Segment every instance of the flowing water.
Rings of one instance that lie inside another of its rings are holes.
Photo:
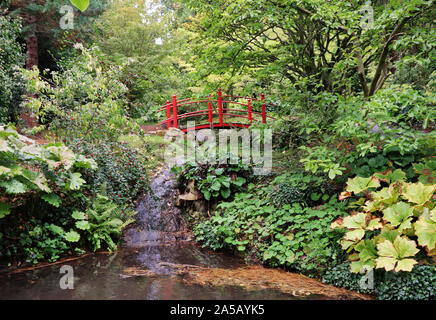
[[[245,266],[244,262],[237,258],[223,254],[218,254],[201,249],[189,239],[189,233],[185,232],[185,227],[179,209],[173,206],[176,191],[174,179],[167,169],[159,173],[151,184],[153,195],[147,195],[137,205],[136,224],[127,230],[124,235],[121,247],[115,254],[98,253],[79,259],[39,268],[33,270],[0,275],[0,299],[205,299],[323,299],[336,298],[327,295],[310,293],[310,286],[305,296],[286,293],[274,287],[251,288],[241,285],[230,285],[225,283],[221,285],[207,284],[187,280],[190,268],[194,270],[213,270],[219,274],[221,270],[230,272]],[[72,266],[74,271],[74,289],[61,289],[59,283],[62,276],[60,269],[63,264]],[[302,277],[300,281],[304,282],[306,278]],[[183,272],[179,272],[181,268],[185,268]]]

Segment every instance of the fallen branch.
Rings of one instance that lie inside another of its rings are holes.
[[[47,267],[63,263],[80,259],[94,254],[96,253],[89,253],[76,257],[68,258],[51,263],[48,263],[40,265],[29,267],[13,269],[12,271],[6,270],[2,272],[6,272],[9,274],[13,274],[20,273],[33,270]],[[111,253],[108,251],[97,252],[106,254]]]

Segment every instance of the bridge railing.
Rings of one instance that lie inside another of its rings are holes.
[[[247,97],[227,95],[223,95],[220,88],[217,93],[217,97],[215,100],[211,94],[206,98],[194,101],[189,98],[180,100],[174,95],[171,103],[168,99],[166,104],[159,109],[158,112],[166,111],[166,118],[158,124],[166,124],[167,129],[179,127],[179,120],[197,117],[207,117],[209,123],[197,125],[192,128],[187,127],[180,129],[184,132],[204,128],[234,127],[249,127],[255,120],[263,123],[267,123],[267,118],[275,119],[274,117],[267,115],[264,101],[265,97],[262,93],[261,99]],[[181,109],[187,106],[196,106],[194,105],[207,103],[207,109],[200,110],[181,113]],[[249,123],[228,123],[224,121],[224,117],[235,117],[247,119]],[[253,108],[253,104],[260,104],[260,110]],[[233,99],[246,100],[246,103],[230,100]],[[218,116],[218,122],[213,121]],[[215,104],[218,108],[213,108]],[[231,105],[238,106],[232,108]]]

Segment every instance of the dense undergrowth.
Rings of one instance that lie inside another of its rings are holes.
[[[330,284],[377,295],[381,299],[434,299],[436,234],[435,197],[435,174],[434,93],[393,85],[388,89],[382,90],[368,101],[353,98],[341,101],[337,106],[340,111],[331,124],[308,137],[310,127],[306,125],[314,115],[303,114],[299,126],[292,120],[288,127],[293,133],[283,130],[284,124],[280,122],[278,132],[274,140],[276,172],[269,178],[248,177],[252,182],[242,190],[233,192],[231,197],[212,198],[214,211],[210,216],[193,212],[192,217],[196,239],[206,247],[216,250],[226,250],[272,267],[279,267],[317,277]],[[185,185],[193,180],[206,200],[210,200],[209,194],[215,186],[199,183],[188,167],[181,174]],[[371,276],[372,286],[368,287],[362,281]],[[411,289],[411,283],[420,284]],[[305,136],[299,140],[295,136]]]
[[[191,211],[188,217],[199,243],[215,250],[226,250],[271,267],[279,267],[317,277],[327,283],[377,295],[381,299],[434,299],[436,242],[435,173],[436,125],[434,0],[394,1],[373,1],[374,25],[368,28],[361,26],[361,1],[205,1],[201,0],[161,1],[152,9],[146,0],[111,1],[92,0],[96,16],[80,15],[80,30],[73,32],[55,30],[47,25],[58,25],[57,16],[53,14],[62,1],[47,1],[37,7],[26,1],[0,4],[0,226],[0,260],[6,266],[57,260],[63,256],[106,248],[114,251],[123,228],[132,221],[134,201],[148,190],[148,171],[162,165],[167,141],[160,135],[146,135],[140,126],[166,117],[157,111],[174,93],[178,97],[205,97],[219,88],[230,95],[253,96],[266,92],[266,111],[276,118],[250,128],[273,129],[273,172],[267,176],[256,176],[252,166],[245,163],[223,164],[188,163],[173,170],[178,176],[181,192],[191,189],[193,197],[201,201],[206,212]],[[30,15],[46,15],[47,19],[37,19],[35,26],[42,47],[35,54],[40,63],[32,66],[32,52],[29,48],[26,71],[23,40],[33,34],[19,16],[20,10]],[[369,277],[374,280],[372,289],[361,282]],[[36,117],[38,123],[28,124],[31,117]]]
[[[114,250],[122,231],[132,220],[135,199],[148,190],[146,146],[143,133],[139,126],[130,116],[127,106],[127,89],[123,82],[124,77],[121,67],[113,66],[102,72],[98,49],[87,49],[77,44],[75,54],[59,62],[60,69],[49,74],[40,72],[36,69],[20,72],[23,82],[34,95],[25,97],[22,110],[36,114],[41,125],[27,128],[23,123],[20,129],[24,134],[42,136],[55,142],[44,144],[17,133],[13,126],[1,126],[0,170],[2,194],[0,198],[0,259],[7,265],[19,265],[25,262],[34,264],[46,260],[52,262],[66,255],[79,255],[89,250],[107,249]]]

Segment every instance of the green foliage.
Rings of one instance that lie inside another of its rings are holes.
[[[338,151],[334,156],[335,151],[329,150],[327,147],[323,146],[312,147],[312,148],[305,146],[301,146],[300,149],[305,151],[309,155],[306,157],[301,159],[300,162],[304,163],[305,169],[306,171],[310,171],[314,174],[318,172],[322,172],[327,173],[329,178],[332,180],[337,176],[341,176],[345,168],[335,161],[335,156],[339,155]]]
[[[409,183],[405,181],[406,177],[405,173],[398,169],[393,172],[378,173],[368,178],[357,177],[348,180],[346,191],[340,195],[342,199],[350,196],[363,194],[364,196],[351,205],[361,210],[333,224],[333,228],[343,227],[347,230],[341,243],[343,249],[350,253],[351,267],[353,272],[359,272],[364,269],[383,268],[388,271],[411,271],[417,262],[418,253],[431,257],[435,254],[436,240],[436,211],[433,196],[436,189],[436,184]]]
[[[33,263],[35,264],[40,261],[47,260],[50,262],[54,262],[70,248],[67,241],[64,237],[64,230],[60,227],[53,224],[43,223],[40,221],[34,221],[35,227],[27,233],[21,233],[20,244],[24,249],[26,257],[26,262]]]
[[[296,171],[296,172],[285,173],[276,177],[272,182],[270,196],[273,203],[278,206],[285,204],[302,203],[312,206],[324,203],[330,199],[337,191],[337,186],[329,182],[326,177],[321,175],[319,176]]]
[[[396,57],[415,57],[421,60],[429,58],[429,53],[434,46],[434,36],[426,34],[425,30],[430,27],[434,10],[433,1],[419,0],[403,2],[395,1],[380,3],[373,3],[374,21],[373,25],[362,29],[362,7],[366,1],[272,1],[218,0],[211,2],[199,0],[184,0],[195,13],[188,25],[189,30],[196,30],[192,43],[196,65],[196,77],[209,80],[213,76],[220,77],[221,83],[234,82],[236,87],[241,78],[251,76],[251,86],[264,86],[276,81],[285,85],[297,84],[301,93],[306,88],[312,92],[327,91],[331,93],[339,92],[344,94],[359,90],[366,96],[371,96],[379,90],[393,71],[389,66],[396,60],[388,54],[391,48],[398,50]],[[425,49],[426,55],[418,50],[411,50],[415,45]]]
[[[120,138],[129,135],[143,141],[143,132],[139,125],[129,117],[127,98],[127,88],[123,83],[123,73],[122,66],[106,66],[101,60],[101,54],[97,48],[86,49],[81,45],[76,45],[80,53],[69,60],[63,61],[64,70],[51,73],[53,81],[49,82],[42,79],[37,70],[28,71],[29,88],[32,92],[38,94],[38,97],[29,99],[27,106],[38,112],[42,119],[49,122],[46,127],[58,136],[63,137],[63,141],[75,151],[95,160],[99,167],[96,171],[84,170],[84,180],[76,175],[72,175],[69,187],[73,189],[86,181],[92,199],[102,186],[106,185],[109,197],[117,203],[128,203],[133,207],[133,201],[139,194],[147,189],[148,184],[147,173],[145,169],[146,158],[144,154],[145,150],[137,150],[119,142]],[[138,148],[146,149],[144,142]]]
[[[337,115],[334,120],[315,140],[313,145],[299,147],[305,152],[305,156],[300,160],[305,166],[305,170],[315,173],[319,171],[328,173],[331,179],[341,175],[370,177],[373,173],[390,169],[394,170],[399,168],[406,172],[408,179],[416,177],[412,164],[434,154],[435,149],[434,128],[434,93],[417,91],[407,87],[392,87],[387,89],[380,90],[377,94],[366,101],[359,97],[340,100],[337,107]],[[311,114],[309,118],[315,116]]]
[[[351,170],[350,175],[353,176],[369,177],[370,176],[377,172],[382,172],[386,171],[391,168],[398,168],[403,170],[406,174],[408,178],[412,178],[416,176],[412,166],[412,163],[422,159],[423,155],[419,152],[407,153],[402,155],[397,151],[392,151],[388,152],[384,152],[381,154],[369,154],[363,157],[359,157],[350,164]]]
[[[339,106],[340,116],[333,126],[339,136],[348,139],[356,139],[360,142],[355,146],[355,153],[362,157],[368,154],[382,152],[385,156],[390,152],[397,152],[401,155],[398,160],[402,160],[406,154],[420,153],[429,148],[434,150],[434,131],[425,130],[433,126],[432,121],[436,117],[434,105],[435,97],[434,93],[425,93],[405,87],[393,87],[381,91],[367,102],[359,103],[351,108],[350,101]]]
[[[242,190],[242,188],[246,183],[250,172],[250,168],[240,160],[235,164],[212,164],[208,163],[204,164],[187,162],[180,167],[173,167],[172,172],[179,172],[178,180],[182,187],[187,187],[189,181],[195,181],[195,186],[203,195],[206,200],[219,199],[219,198],[228,199],[232,193]],[[231,159],[229,153],[227,160]]]
[[[16,263],[24,261],[35,264],[39,262],[47,260],[53,262],[57,260],[62,256],[68,254],[72,254],[73,248],[75,252],[80,252],[80,244],[71,242],[72,239],[65,235],[69,234],[65,231],[71,229],[71,214],[68,208],[61,207],[59,208],[43,204],[44,201],[36,197],[33,204],[36,208],[35,213],[25,208],[16,208],[14,214],[0,220],[0,232],[3,236],[0,240],[0,259],[9,263]],[[68,206],[79,205],[77,201],[73,203],[69,202]]]
[[[70,249],[69,241],[75,241],[74,234],[65,232],[63,228],[68,228],[68,207],[77,207],[86,205],[87,199],[83,196],[85,180],[81,178],[83,170],[93,170],[97,167],[94,160],[75,153],[61,143],[40,145],[33,140],[17,133],[14,127],[10,126],[5,127],[0,126],[0,198],[0,232],[5,235],[0,244],[0,256],[11,260],[23,258],[28,262],[35,263],[47,259],[52,262],[56,260]]]
[[[424,184],[433,184],[435,183],[436,175],[436,159],[433,157],[429,159],[424,159],[422,163],[417,163],[413,165],[413,167],[415,171],[419,176],[419,181],[423,183]]]
[[[132,208],[134,207],[133,200],[137,198],[141,193],[149,189],[147,172],[141,152],[128,146],[127,143],[111,142],[107,142],[103,144],[98,144],[77,140],[70,142],[74,151],[84,155],[89,158],[94,160],[98,165],[98,170],[85,170],[84,175],[88,188],[91,193],[91,198],[94,198],[101,188],[105,186],[108,197],[117,204],[129,204]]]
[[[272,129],[274,133],[273,138],[273,146],[275,150],[285,150],[294,147],[298,147],[307,140],[307,137],[301,133],[301,126],[300,122],[296,118],[291,120],[282,120],[274,121],[272,125]],[[281,110],[277,112],[282,112]]]
[[[0,30],[2,30],[0,37],[0,124],[5,124],[9,122],[16,122],[20,111],[21,95],[23,94],[25,85],[20,70],[24,63],[23,47],[17,41],[21,34],[21,21],[4,15],[0,7]]]
[[[81,177],[80,171],[86,168],[91,169],[95,169],[96,165],[95,161],[74,153],[69,149],[60,143],[56,144],[51,143],[46,145],[40,146],[34,141],[22,135],[18,134],[14,127],[10,126],[6,127],[0,126],[0,189],[2,196],[0,218],[10,213],[11,208],[25,205],[26,201],[32,198],[34,191],[44,200],[57,208],[60,204],[61,200],[59,196],[60,193],[71,194],[80,189],[85,181]],[[21,201],[16,201],[17,196]]]
[[[126,206],[120,206],[113,202],[107,197],[101,194],[97,194],[96,200],[93,203],[92,207],[88,209],[86,213],[75,211],[71,216],[76,220],[75,227],[85,233],[88,240],[92,245],[94,251],[100,249],[104,243],[110,252],[116,249],[116,243],[119,238],[124,227],[133,222],[132,216],[136,213],[135,212],[126,208]],[[72,237],[69,241],[79,241],[79,233],[72,231],[70,233]]]
[[[70,0],[70,1],[72,4],[83,12],[84,11],[88,8],[90,1],[88,0]]]
[[[374,274],[374,289],[362,289],[361,282],[363,275],[350,272],[350,262],[346,263],[340,264],[328,269],[323,276],[323,282],[340,287],[365,293],[376,294],[379,300],[432,300],[436,299],[436,271],[434,265],[416,265],[411,272],[386,272],[378,269]]]
[[[52,71],[50,75],[52,79],[50,82],[44,80],[37,69],[26,71],[26,77],[28,81],[28,90],[37,97],[29,97],[26,106],[38,114],[40,121],[47,124],[46,128],[55,132],[57,136],[65,136],[68,140],[81,139],[99,144],[104,141],[116,141],[120,135],[140,131],[139,125],[132,121],[129,116],[126,96],[128,89],[122,81],[122,66],[101,66],[101,55],[98,48],[86,49],[80,44],[76,44],[77,55],[69,60],[64,61],[62,70],[58,72]]]
[[[102,50],[106,61],[116,65],[123,65],[123,73],[124,82],[129,90],[129,112],[135,118],[141,118],[147,121],[155,121],[163,114],[156,111],[173,95],[190,96],[189,83],[185,76],[186,62],[179,56],[184,52],[180,45],[184,39],[183,33],[173,29],[172,26],[175,20],[175,8],[179,5],[171,0],[170,8],[164,8],[160,1],[130,0],[115,0],[96,23],[97,33],[94,40]]]
[[[377,286],[376,292],[380,300],[436,300],[436,270],[434,265],[419,265],[414,267],[411,272],[399,272],[401,273],[390,272],[386,273],[382,283]]]
[[[345,214],[345,205],[339,203],[334,199],[319,208],[305,208],[298,204],[276,207],[265,198],[268,193],[268,188],[258,188],[254,191],[254,185],[250,186],[249,193],[237,193],[233,201],[218,204],[219,212],[208,220],[203,221],[194,228],[194,232],[198,241],[215,250],[224,248],[231,249],[246,253],[251,257],[271,266],[283,266],[304,272],[315,274],[327,267],[336,260],[341,260],[342,256],[338,241],[343,233],[329,230],[330,223],[336,218]]]

